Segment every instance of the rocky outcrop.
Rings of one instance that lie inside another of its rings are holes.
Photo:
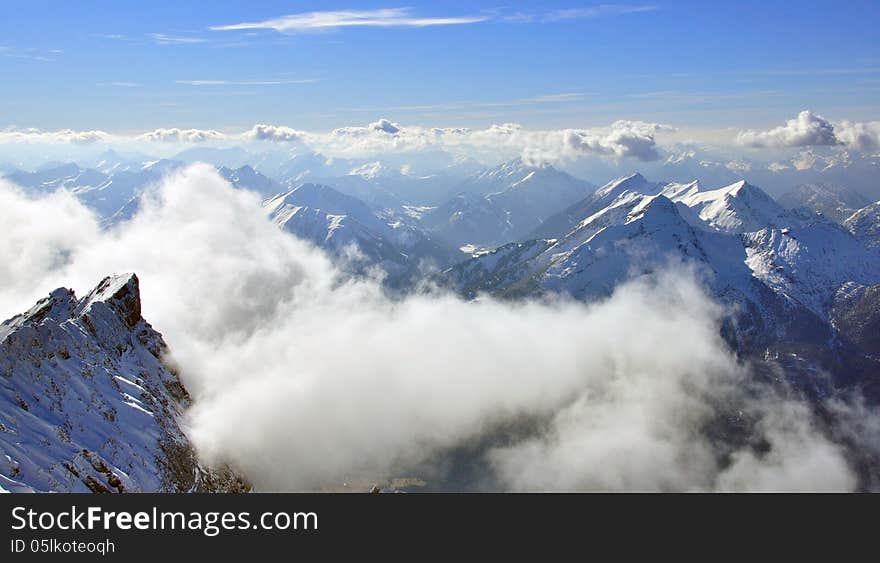
[[[0,324],[0,488],[11,491],[114,492],[158,492],[247,491],[248,485],[227,468],[211,469],[200,464],[182,428],[183,412],[191,399],[175,372],[163,359],[167,348],[161,334],[142,318],[138,277],[133,274],[108,277],[80,300],[71,289],[57,289],[26,312]]]

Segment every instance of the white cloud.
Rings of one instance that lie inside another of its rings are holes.
[[[336,129],[331,132],[331,135],[339,138],[352,137],[363,137],[371,135],[375,133],[384,134],[392,136],[396,135],[401,132],[401,126],[384,118],[380,119],[367,125],[366,127],[354,126],[350,126]]]
[[[880,121],[864,122],[859,122],[841,121],[835,128],[837,138],[848,147],[863,152],[869,152],[877,150],[880,145]]]
[[[168,339],[183,380],[193,393],[192,436],[204,457],[233,463],[264,491],[312,488],[356,477],[422,476],[442,480],[442,467],[429,462],[513,422],[536,421],[528,438],[512,438],[484,459],[501,488],[567,490],[592,488],[654,490],[799,488],[853,489],[854,477],[841,450],[812,427],[808,411],[761,391],[759,401],[742,392],[745,373],[719,338],[719,310],[690,275],[671,273],[621,286],[607,301],[590,305],[563,301],[513,303],[484,299],[469,303],[447,294],[416,295],[391,301],[373,281],[345,281],[322,253],[277,228],[261,213],[259,196],[233,188],[208,166],[194,166],[172,176],[145,197],[138,216],[110,231],[100,232],[95,219],[68,196],[28,200],[0,183],[0,212],[7,235],[0,240],[0,287],[0,307],[22,309],[55,286],[72,286],[82,292],[107,273],[133,271],[140,275],[144,315]],[[770,450],[761,454],[732,443],[732,467],[723,465],[716,445],[701,429],[716,418],[742,412],[756,420],[757,438],[766,440]],[[40,251],[21,263],[21,248],[10,241],[24,241]]]
[[[739,144],[752,147],[771,147],[782,148],[816,146],[832,146],[841,144],[835,133],[833,124],[824,118],[807,110],[800,112],[796,118],[787,121],[785,125],[774,128],[767,131],[744,131],[739,133],[736,139]]]
[[[106,141],[111,140],[112,136],[108,133],[98,130],[90,130],[78,131],[70,129],[65,129],[54,131],[43,131],[39,129],[31,128],[23,129],[9,128],[4,130],[0,131],[0,143],[16,143],[20,142],[33,143],[63,143],[88,144],[100,141]]]
[[[88,209],[84,208],[69,192],[61,191],[46,195],[39,199],[30,197],[0,178],[0,222],[3,226],[4,236],[0,238],[0,315],[4,319],[27,308],[26,302],[34,300],[30,294],[41,278],[66,264],[76,250],[87,246],[100,238],[98,224]]]
[[[668,126],[638,121],[618,121],[607,127],[578,130],[573,129],[551,130],[528,130],[515,123],[496,124],[484,129],[454,128],[431,128],[403,125],[383,118],[364,126],[352,126],[337,128],[328,134],[295,132],[313,148],[331,156],[369,156],[387,153],[441,149],[456,153],[492,153],[506,157],[521,156],[532,162],[553,162],[587,155],[615,158],[629,157],[645,161],[656,160],[659,156],[655,134],[661,131],[672,131]],[[258,136],[251,132],[245,136],[254,139],[274,139],[272,135]],[[294,131],[290,128],[265,125],[260,125],[263,129],[276,127],[283,130]]]
[[[300,141],[304,139],[307,134],[289,127],[264,124],[256,124],[251,130],[244,133],[242,137],[249,140],[264,141],[272,141],[283,142]]]
[[[513,490],[532,491],[848,491],[856,486],[855,477],[839,447],[814,429],[806,405],[777,397],[767,389],[768,400],[743,400],[734,389],[737,379],[689,369],[682,365],[670,369],[663,359],[656,373],[636,360],[610,378],[592,382],[579,398],[556,413],[547,432],[538,437],[490,451],[490,456],[504,483]],[[767,441],[770,450],[761,454],[746,446],[734,450],[730,464],[719,463],[718,452],[702,431],[708,420],[719,414],[708,405],[712,402],[743,408],[756,423],[757,434]],[[699,343],[698,353],[718,354]],[[683,349],[674,349],[672,355],[687,354]],[[711,388],[709,399],[700,393]],[[684,387],[691,387],[696,393],[684,392]],[[698,358],[699,366],[709,358]]]
[[[862,152],[875,151],[880,145],[880,121],[854,122],[846,120],[834,123],[808,110],[799,112],[797,118],[787,121],[785,125],[765,131],[741,131],[735,139],[738,144],[751,147],[794,148],[817,146],[842,146]]]
[[[657,160],[660,156],[656,149],[655,133],[670,128],[654,123],[647,123],[639,121],[616,121],[607,130],[577,131],[571,131],[566,136],[566,143],[579,152],[591,152],[618,157],[631,157],[644,161]]]
[[[491,127],[487,130],[470,132],[468,140],[484,148],[499,147],[515,147],[526,160],[532,162],[552,162],[575,159],[584,156],[595,156],[615,158],[629,157],[644,161],[651,161],[659,158],[655,134],[661,131],[672,131],[669,127],[660,124],[637,121],[622,120],[613,123],[609,126],[586,129],[571,129],[536,131],[528,130],[517,124],[505,124]]]
[[[198,142],[246,140],[257,141],[301,141],[313,149],[327,155],[353,158],[432,150],[446,151],[455,156],[468,156],[492,161],[520,156],[533,163],[566,161],[584,157],[597,157],[611,159],[630,158],[647,162],[660,158],[661,146],[658,135],[676,132],[674,128],[663,124],[632,120],[618,120],[606,126],[577,129],[528,129],[516,123],[502,123],[483,128],[410,126],[385,118],[363,125],[340,127],[329,132],[309,132],[280,124],[258,124],[243,133],[226,133],[209,129],[162,128],[140,134],[118,135],[96,130],[90,131],[61,130],[57,131],[11,128],[0,131],[0,142],[67,143],[165,141]],[[864,152],[875,151],[880,145],[880,122],[856,122],[844,121],[834,124],[810,112],[801,112],[798,118],[790,121],[784,126],[762,132],[744,131],[737,136],[738,144],[751,146],[796,147],[820,144],[845,147]],[[249,85],[266,85],[310,82],[303,80],[255,81],[195,80],[178,82],[196,86]],[[583,94],[563,93],[520,100],[531,103],[563,103],[578,99]]]
[[[400,125],[391,122],[383,117],[377,121],[369,124],[368,129],[385,133],[392,134],[392,135],[398,133],[400,130]]]
[[[637,6],[613,4],[603,4],[598,6],[579,8],[554,10],[543,15],[541,19],[546,22],[552,22],[617,16],[636,13],[642,13],[655,11],[660,8],[655,5],[641,5]]]
[[[154,43],[161,45],[171,45],[192,44],[196,44],[205,42],[204,38],[189,36],[177,36],[160,33],[152,33],[147,35],[152,39]]]
[[[226,135],[218,131],[214,130],[167,128],[160,128],[142,134],[136,137],[136,140],[152,142],[178,142],[193,143],[226,139]]]
[[[410,8],[389,8],[385,9],[368,10],[318,11],[294,14],[257,22],[248,22],[210,27],[211,30],[219,31],[261,29],[271,29],[283,33],[330,30],[347,27],[419,27],[468,24],[487,21],[490,16],[430,17],[422,17],[414,16]]]

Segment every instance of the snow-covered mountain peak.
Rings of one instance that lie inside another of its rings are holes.
[[[655,195],[659,185],[648,181],[643,175],[637,172],[633,174],[615,179],[596,190],[594,197],[595,200],[610,200],[615,198],[625,191],[629,191],[649,195]]]
[[[660,194],[673,200],[695,194],[703,189],[702,188],[698,180],[686,183],[681,183],[673,182],[666,185],[660,193]]]
[[[141,307],[139,287],[139,280],[133,272],[127,274],[110,276],[106,277],[84,298],[80,302],[75,312],[77,316],[87,315],[97,304],[103,303],[116,312],[129,328],[133,328],[141,318]]]
[[[357,247],[363,259],[362,264],[345,264],[346,268],[353,265],[357,268],[366,264],[380,265],[389,275],[389,281],[398,280],[413,273],[421,260],[434,260],[444,265],[457,257],[455,251],[435,242],[426,234],[400,220],[399,216],[375,210],[359,199],[321,184],[307,183],[264,201],[263,207],[272,222],[281,228],[330,251],[336,255],[350,257],[349,247],[353,245]]]
[[[643,196],[635,207],[631,210],[627,216],[626,224],[637,220],[649,218],[653,221],[664,220],[660,218],[672,216],[678,217],[679,213],[674,203],[668,198],[662,195],[655,196]]]
[[[134,274],[106,277],[80,301],[70,289],[58,288],[24,313],[0,324],[0,489],[12,491],[99,492],[175,492],[242,489],[244,483],[227,471],[216,472],[200,465],[181,427],[183,410],[190,398],[176,375],[162,361],[167,347],[162,337],[142,318],[138,280]]]
[[[669,154],[666,159],[665,162],[666,165],[675,164],[679,164],[685,162],[689,160],[693,160],[697,158],[697,151],[693,149],[686,149],[678,152],[674,152]]]
[[[57,288],[46,297],[42,298],[28,310],[9,319],[0,325],[0,341],[5,339],[7,335],[19,327],[29,322],[38,323],[45,319],[52,319],[59,322],[70,317],[78,304],[74,293],[71,289],[63,288]]]
[[[378,160],[373,162],[365,163],[350,170],[348,174],[350,176],[359,176],[367,180],[375,180],[379,178],[396,176],[401,174]]]
[[[375,217],[372,209],[362,201],[323,184],[309,183],[304,183],[286,192],[277,195],[264,203],[264,208],[271,212],[285,205],[318,209],[326,213],[341,215],[351,215],[362,221],[374,221]]]
[[[838,224],[827,220],[818,220],[802,225],[796,225],[791,228],[776,228],[768,227],[742,235],[747,257],[746,263],[757,278],[774,290],[798,301],[820,316],[825,316],[834,292],[844,283],[854,282],[860,285],[871,285],[880,280],[880,254],[869,249]]]
[[[704,191],[694,190],[683,192],[672,199],[694,210],[702,220],[711,228],[722,232],[735,233],[753,232],[766,227],[787,227],[796,222],[796,218],[786,212],[784,208],[762,190],[743,180],[715,190]]]
[[[474,180],[485,182],[488,181],[506,182],[507,184],[522,180],[525,176],[541,167],[532,166],[524,162],[520,156],[512,160],[508,161],[482,171],[475,176]],[[548,165],[543,169],[553,168]]]
[[[252,166],[245,164],[238,168],[232,169],[224,166],[218,168],[218,173],[235,186],[235,187],[256,192],[262,196],[267,197],[276,194],[281,190],[281,186],[275,181],[253,168]]]

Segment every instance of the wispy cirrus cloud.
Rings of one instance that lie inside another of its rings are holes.
[[[137,88],[141,85],[139,83],[131,81],[116,81],[112,82],[100,82],[95,85],[100,86],[108,86],[120,88]]]
[[[186,36],[172,35],[161,33],[151,33],[147,36],[155,43],[161,45],[170,45],[193,44],[203,43],[206,41],[204,38],[192,36]]]
[[[545,13],[542,20],[548,22],[609,17],[638,13],[657,11],[660,7],[656,5],[631,5],[609,4],[603,4],[598,6],[555,10]]]
[[[601,4],[596,6],[552,10],[540,12],[518,12],[502,16],[501,20],[511,23],[549,23],[620,16],[624,15],[657,11],[661,8],[656,5],[633,5],[611,4]]]
[[[416,16],[410,8],[384,8],[371,10],[314,11],[287,15],[267,20],[214,26],[208,28],[215,31],[224,31],[269,29],[284,33],[291,33],[313,31],[326,31],[349,27],[421,27],[472,24],[489,20],[492,16],[484,15],[441,17]]]
[[[62,51],[58,49],[45,50],[33,48],[16,48],[4,45],[0,45],[0,57],[38,61],[39,62],[51,62],[55,61],[58,55],[62,54]]]
[[[174,83],[193,86],[266,86],[316,83],[319,79],[309,78],[307,79],[288,79],[266,80],[248,80],[242,81],[220,80],[176,80]]]

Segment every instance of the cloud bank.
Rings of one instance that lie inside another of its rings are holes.
[[[456,156],[492,161],[520,157],[531,163],[557,163],[591,157],[611,160],[632,159],[642,162],[656,161],[676,148],[661,135],[677,132],[675,128],[659,123],[631,120],[618,120],[608,125],[587,128],[529,129],[517,123],[502,123],[483,128],[453,127],[428,127],[402,124],[387,118],[381,118],[368,124],[340,127],[328,132],[306,131],[282,124],[260,123],[243,132],[226,132],[214,129],[180,128],[160,128],[138,134],[112,134],[98,130],[79,131],[68,129],[56,131],[10,128],[0,131],[0,144],[23,144],[86,145],[102,143],[117,146],[155,143],[170,144],[214,143],[225,147],[239,143],[299,143],[328,157],[369,158],[392,154],[432,151],[444,151]],[[740,131],[733,140],[740,146],[789,150],[820,146],[841,148],[871,154],[880,149],[880,121],[860,122],[847,121],[833,122],[809,111],[803,111],[795,118],[778,127],[764,131]],[[580,94],[560,94],[536,98],[567,100]],[[224,81],[187,81],[192,84],[232,84]]]
[[[179,142],[190,143],[203,142],[213,140],[221,140],[226,138],[226,135],[216,130],[186,129],[172,128],[168,129],[160,128],[145,133],[137,137],[137,140],[152,142]]]
[[[113,137],[108,133],[98,130],[92,130],[78,131],[70,129],[63,129],[55,131],[45,131],[34,128],[21,129],[13,128],[8,128],[0,132],[0,143],[61,143],[88,144],[109,140]]]
[[[0,247],[1,281],[3,317],[21,310],[60,284],[86,290],[105,274],[136,270],[141,279],[144,316],[165,335],[184,381],[194,395],[190,433],[205,459],[231,462],[263,490],[312,489],[353,479],[416,476],[452,487],[527,490],[654,490],[853,489],[856,481],[841,449],[815,428],[810,414],[801,404],[777,397],[768,389],[749,395],[746,370],[735,362],[718,335],[719,310],[691,275],[671,272],[623,285],[608,300],[591,305],[561,301],[510,303],[484,298],[470,303],[448,294],[414,295],[397,301],[386,298],[377,282],[345,280],[323,253],[273,226],[261,212],[258,195],[233,188],[209,167],[198,165],[175,174],[145,195],[138,215],[110,231],[99,231],[96,220],[64,193],[33,200],[0,183],[7,234]],[[731,418],[751,424],[763,448],[716,443],[705,427]],[[464,449],[486,469],[477,483],[447,482],[447,453]],[[22,251],[17,241],[26,241],[29,258],[15,264]]]
[[[383,154],[432,150],[444,150],[460,154],[501,152],[507,157],[520,156],[534,162],[553,162],[587,156],[618,158],[628,157],[643,161],[656,160],[660,156],[655,134],[662,131],[673,131],[670,127],[655,123],[621,120],[604,127],[585,129],[528,130],[516,123],[497,124],[484,129],[405,126],[385,118],[381,118],[364,126],[346,126],[324,133],[307,132],[283,125],[259,124],[240,134],[232,134],[210,129],[160,128],[131,137],[115,136],[99,131],[78,132],[70,130],[48,133],[32,130],[12,130],[0,133],[0,142],[18,142],[51,143],[68,142],[83,143],[101,141],[105,142],[186,143],[250,141],[301,142],[329,156],[366,157]]]
[[[736,140],[738,144],[758,148],[797,148],[817,146],[836,146],[841,145],[863,152],[869,152],[877,149],[880,144],[880,122],[859,122],[843,121],[835,125],[828,120],[805,109],[794,119],[788,120],[785,125],[765,131],[743,131],[738,134]]]
[[[347,127],[336,129],[327,137],[312,138],[312,144],[320,145],[325,153],[353,156],[366,156],[390,152],[416,151],[432,148],[463,152],[503,152],[522,157],[531,162],[555,162],[586,156],[597,156],[615,158],[629,157],[644,161],[656,160],[660,157],[655,134],[660,131],[672,131],[669,127],[655,123],[620,120],[608,126],[588,129],[529,130],[516,123],[497,124],[485,129],[406,127],[386,119],[381,119],[364,127]]]

